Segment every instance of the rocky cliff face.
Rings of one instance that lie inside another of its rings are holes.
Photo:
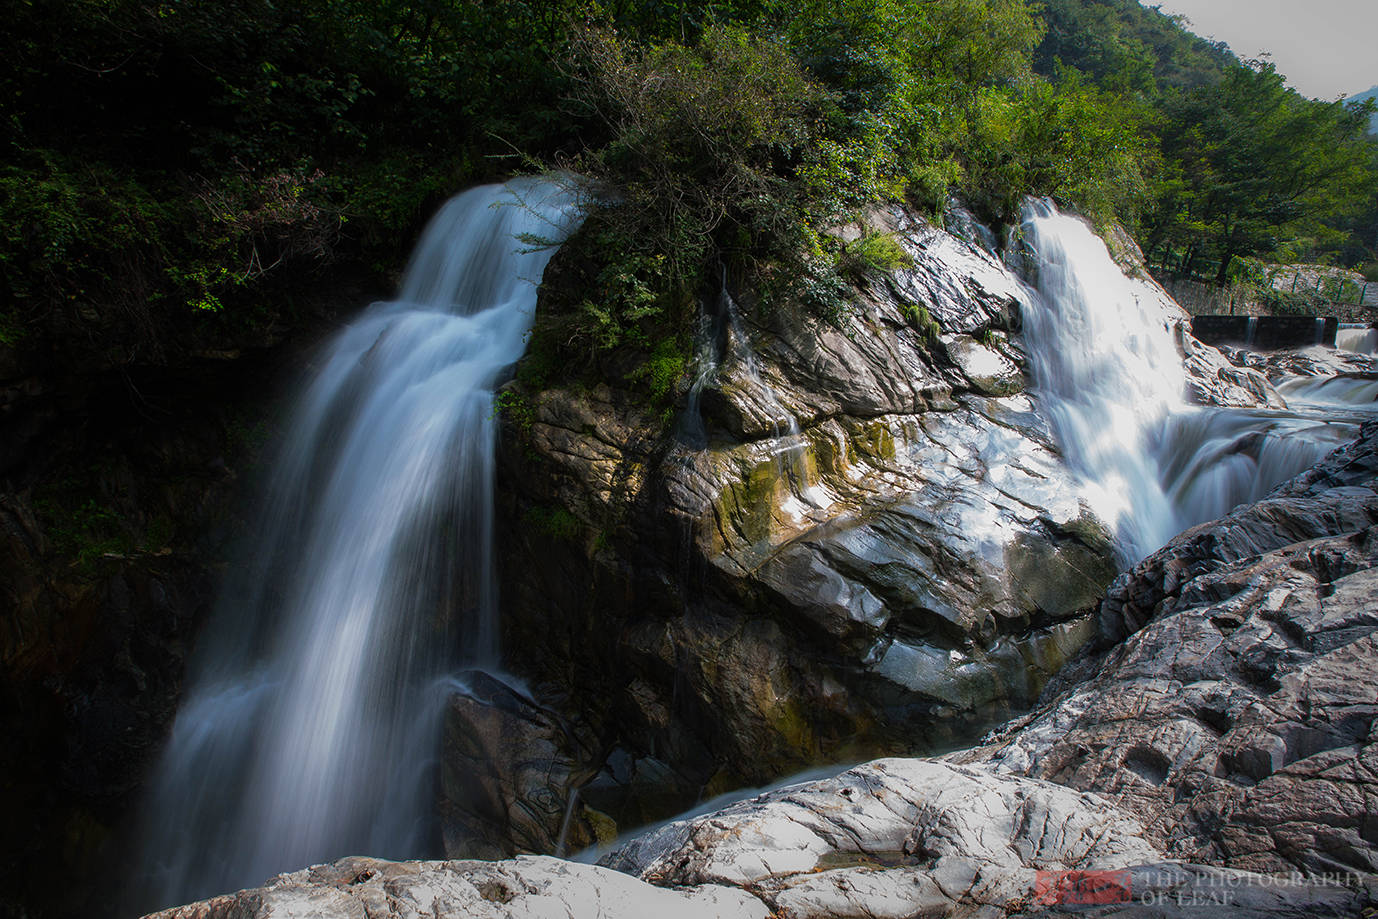
[[[781,789],[704,817],[668,825],[622,846],[603,863],[667,885],[732,884],[757,892],[778,915],[791,917],[913,915],[916,906],[946,915],[1016,915],[1031,907],[1076,903],[1048,889],[1049,872],[1113,870],[1115,890],[1100,902],[1149,904],[1153,915],[1358,915],[1378,902],[1378,835],[1374,835],[1376,775],[1373,741],[1378,585],[1378,424],[1369,424],[1356,442],[1249,508],[1188,532],[1117,580],[1100,614],[1108,651],[1089,654],[1058,678],[1070,686],[973,748],[940,759],[873,762],[832,779]]]
[[[515,392],[524,412],[506,426],[499,467],[506,656],[563,719],[591,756],[551,774],[593,773],[573,808],[551,807],[541,820],[547,852],[563,834],[578,842],[657,818],[712,793],[765,782],[813,764],[956,746],[1032,703],[1051,676],[1096,632],[1092,611],[1116,573],[1109,533],[1081,501],[1026,384],[1019,332],[1025,288],[982,243],[940,231],[898,208],[872,215],[872,231],[892,232],[913,261],[910,268],[872,275],[858,292],[853,319],[844,330],[807,322],[781,311],[766,317],[729,284],[707,304],[697,377],[669,425],[622,392],[605,386]],[[1226,404],[1257,404],[1276,398],[1264,379],[1179,333],[1199,398]],[[459,842],[478,814],[463,804],[448,807],[454,854],[491,853]],[[516,795],[569,803],[570,785],[538,785]],[[531,812],[509,799],[508,814]]]
[[[794,784],[649,831],[606,852],[599,867],[526,858],[497,862],[388,863],[354,860],[273,879],[266,887],[159,914],[160,919],[276,915],[491,916],[531,916],[538,905],[582,917],[630,915],[629,901],[676,915],[687,903],[701,916],[821,919],[932,916],[1040,916],[1273,917],[1370,916],[1378,906],[1378,780],[1373,683],[1378,647],[1378,423],[1369,423],[1356,441],[1252,506],[1188,531],[1117,579],[1099,613],[1099,642],[1057,677],[1038,707],[967,749],[936,758],[877,760],[824,779]]]
[[[529,515],[504,538],[526,563],[507,579],[519,602],[549,604],[518,613],[512,656],[554,653],[527,692],[475,675],[451,703],[451,762],[479,771],[465,798],[451,776],[449,842],[457,851],[516,847],[470,831],[478,814],[523,846],[572,847],[611,839],[610,812],[650,814],[670,804],[696,768],[723,776],[729,754],[762,771],[845,729],[884,739],[890,723],[936,736],[943,718],[982,710],[958,694],[917,714],[873,689],[893,680],[862,652],[872,634],[966,653],[1061,622],[1078,621],[1086,644],[1047,683],[1035,708],[965,748],[939,757],[885,759],[720,806],[606,848],[601,867],[543,858],[401,863],[358,858],[277,877],[264,887],[161,913],[160,919],[273,915],[488,916],[648,914],[815,919],[850,917],[1089,915],[1292,917],[1370,915],[1378,904],[1373,675],[1378,654],[1378,422],[1363,426],[1359,439],[1255,504],[1188,531],[1113,581],[1104,600],[1059,616],[1030,593],[974,592],[991,610],[955,605],[956,617],[898,603],[879,552],[950,553],[946,577],[981,570],[961,527],[935,525],[907,543],[881,522],[927,487],[933,517],[991,499],[993,468],[962,467],[961,452],[1014,397],[954,386],[958,366],[926,355],[922,366],[952,387],[909,411],[809,413],[768,330],[754,329],[751,385],[772,391],[724,415],[732,384],[703,399],[706,435],[698,445],[644,436],[651,423],[614,390],[541,395],[512,467],[505,500]],[[874,573],[845,564],[843,533],[868,526]],[[729,420],[782,407],[797,419],[751,437]],[[948,422],[947,468],[893,417],[924,431]],[[776,465],[769,444],[803,437],[802,472]],[[962,648],[942,626],[915,635],[887,624],[934,617],[965,631]],[[834,423],[852,439],[851,454],[823,452],[817,430]],[[1031,412],[1008,437],[1040,446],[1056,465]],[[560,577],[591,577],[589,597],[552,592]],[[761,467],[771,487],[722,501]],[[811,487],[843,507],[830,517],[804,501]],[[1081,514],[1062,539],[1095,550]],[[934,667],[935,682],[914,695],[960,684],[954,670]],[[766,579],[795,550],[814,562]],[[795,718],[772,722],[767,714],[803,697]],[[894,447],[862,436],[878,418]],[[644,526],[649,513],[674,521],[668,532]],[[564,501],[566,521],[531,497]],[[631,498],[626,518],[611,515],[620,497]],[[577,679],[591,679],[594,695],[576,695]],[[744,729],[758,746],[721,736]],[[1027,536],[1035,528],[1021,521],[1004,531]],[[666,689],[667,660],[682,670]],[[848,599],[865,589],[880,605]],[[848,457],[840,473],[823,456]]]

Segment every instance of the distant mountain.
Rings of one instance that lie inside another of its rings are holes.
[[[1184,17],[1168,15],[1155,7],[1146,7],[1137,0],[1043,0],[1043,17],[1048,29],[1034,56],[1034,67],[1040,74],[1053,75],[1058,61],[1085,73],[1101,84],[1122,91],[1143,91],[1152,95],[1167,89],[1188,89],[1216,83],[1237,59],[1224,43],[1208,41],[1187,30]]]
[[[1348,98],[1346,102],[1360,102],[1372,99],[1378,99],[1378,85],[1377,85],[1364,92]],[[1370,133],[1378,136],[1378,112],[1375,112],[1370,121]]]

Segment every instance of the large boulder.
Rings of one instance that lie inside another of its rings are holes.
[[[1032,704],[1050,678],[1097,632],[1092,612],[1117,571],[1110,534],[1081,498],[1081,485],[1062,461],[1037,400],[1028,392],[1020,333],[1023,306],[1034,293],[992,252],[991,238],[958,219],[968,238],[945,232],[897,207],[869,214],[867,232],[891,232],[910,260],[908,268],[870,274],[857,289],[849,323],[838,329],[785,309],[764,310],[728,279],[704,310],[704,334],[692,379],[671,419],[610,384],[510,388],[499,458],[499,537],[507,662],[584,729],[583,745],[610,752],[577,819],[612,820],[624,830],[728,789],[761,784],[813,764],[952,748]],[[1200,399],[1225,404],[1267,404],[1277,399],[1260,373],[1237,367],[1182,332],[1182,347]],[[558,288],[563,268],[557,255],[546,281]],[[1167,297],[1146,278],[1142,296]]]
[[[815,763],[953,746],[1031,704],[1049,678],[1095,631],[1091,613],[1116,571],[1109,533],[1083,503],[1025,383],[1018,333],[1021,300],[1032,294],[992,254],[896,209],[871,216],[876,228],[893,232],[913,266],[871,276],[859,291],[846,329],[804,320],[788,310],[754,310],[749,293],[724,290],[707,308],[707,337],[694,384],[669,423],[628,393],[606,385],[512,390],[500,454],[499,510],[506,657],[537,689],[583,717],[592,745],[615,752],[625,766],[601,769],[594,795],[623,829],[650,816],[644,788],[635,815],[620,810],[617,774],[662,775],[665,805],[687,806],[701,794],[759,784]]]
[[[1055,915],[1301,917],[1353,915],[1374,897],[1361,878],[1279,878],[1202,864],[1167,861],[1139,824],[1109,798],[1048,782],[999,773],[987,767],[936,760],[889,759],[865,764],[830,779],[789,786],[696,818],[675,822],[635,839],[604,857],[602,863],[661,885],[684,889],[729,885],[753,891],[780,919],[874,919],[878,917]]]

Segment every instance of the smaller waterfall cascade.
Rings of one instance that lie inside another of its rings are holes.
[[[554,247],[536,248],[524,239],[562,240],[577,219],[571,190],[559,181],[532,178],[470,190],[447,203],[425,232],[404,275],[397,301],[375,305],[330,343],[296,408],[279,455],[242,579],[229,585],[192,666],[187,692],[154,781],[142,864],[154,872],[148,896],[168,905],[261,883],[275,873],[356,853],[398,858],[426,855],[432,847],[432,768],[438,748],[443,675],[455,666],[497,663],[496,598],[492,553],[493,389],[503,371],[523,354],[540,278]]]
[[[1149,435],[1173,414],[1184,410],[1185,373],[1169,328],[1169,318],[1162,304],[1140,294],[1115,263],[1103,243],[1082,220],[1057,213],[1050,203],[1040,202],[1029,206],[1023,226],[1026,241],[1037,258],[1036,296],[1024,315],[1024,335],[1033,376],[1055,435],[1070,465],[1086,481],[1086,496],[1094,511],[1117,530],[1127,556],[1139,557],[1175,533],[1171,505],[1149,446]]]
[[[1028,206],[1021,230],[1036,262],[1036,295],[1024,314],[1024,337],[1035,386],[1056,438],[1070,466],[1083,479],[1085,498],[1094,511],[1116,529],[1122,564],[1136,562],[1188,527],[1223,515],[1242,502],[1258,500],[1279,483],[1306,469],[1354,434],[1353,422],[1316,419],[1289,412],[1190,406],[1186,401],[1186,373],[1173,336],[1174,308],[1154,286],[1126,278],[1102,242],[1082,219],[1060,214],[1046,201]]]
[[[1356,324],[1341,324],[1337,331],[1335,347],[1340,350],[1364,354],[1373,354],[1378,353],[1378,330],[1370,325]]]
[[[1353,411],[1371,412],[1378,411],[1378,380],[1369,376],[1298,377],[1286,380],[1277,385],[1277,389],[1290,406],[1324,410],[1347,409]]]

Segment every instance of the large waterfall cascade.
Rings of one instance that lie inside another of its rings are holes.
[[[1024,336],[1035,387],[1068,463],[1082,477],[1086,502],[1116,530],[1122,563],[1129,564],[1152,552],[1187,527],[1221,516],[1242,503],[1258,500],[1279,483],[1309,467],[1355,432],[1352,422],[1279,411],[1191,406],[1186,401],[1186,373],[1172,333],[1173,307],[1156,286],[1128,278],[1111,257],[1104,243],[1082,219],[1061,214],[1047,201],[1028,206],[1021,231],[1036,263],[1035,294],[1024,313]]]
[[[399,858],[429,854],[433,784],[428,778],[438,747],[442,676],[455,667],[494,665],[497,657],[496,598],[492,553],[493,387],[524,351],[539,280],[553,251],[523,240],[563,238],[577,219],[571,188],[555,179],[522,179],[463,192],[434,217],[413,254],[396,301],[376,304],[330,343],[294,411],[242,575],[225,593],[194,661],[186,696],[154,780],[142,865],[152,872],[150,897],[168,905],[259,883],[275,873],[357,852]]]

